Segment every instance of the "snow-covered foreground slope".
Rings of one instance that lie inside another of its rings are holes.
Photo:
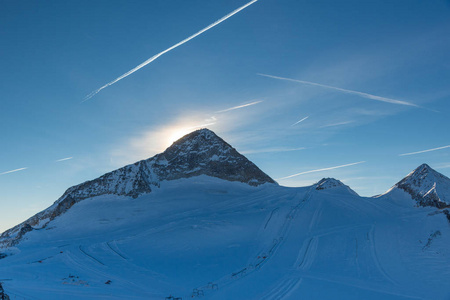
[[[11,299],[162,299],[171,295],[184,299],[200,296],[207,299],[450,299],[450,226],[444,214],[432,207],[414,207],[414,201],[404,193],[397,197],[363,198],[341,187],[316,190],[315,186],[304,188],[289,188],[268,184],[252,187],[244,183],[227,181],[202,175],[197,177],[161,182],[160,188],[134,199],[126,196],[104,195],[86,199],[73,205],[70,210],[51,221],[46,228],[29,232],[16,248],[5,249],[10,255],[0,260],[0,280]]]

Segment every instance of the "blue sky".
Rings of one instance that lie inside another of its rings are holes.
[[[259,0],[211,29],[165,54],[129,76],[106,88],[83,103],[87,95],[152,57],[195,33],[248,2],[240,0],[155,0],[151,1],[0,1],[1,74],[0,91],[1,154],[0,159],[0,232],[52,204],[69,187],[163,151],[174,138],[205,125],[230,143],[272,177],[278,179],[305,172],[309,173],[279,180],[280,184],[292,186],[310,185],[323,177],[335,177],[342,180],[362,195],[371,196],[383,192],[424,161],[446,176],[450,176],[450,148],[403,156],[399,155],[450,145],[450,85],[450,1],[327,1]],[[344,165],[350,166],[318,172],[309,171]]]

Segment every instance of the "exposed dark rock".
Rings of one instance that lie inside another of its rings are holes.
[[[446,210],[443,210],[443,212],[446,216],[449,223],[450,223],[450,213],[448,209],[444,209]]]
[[[0,283],[0,300],[10,300],[10,298],[5,292],[3,288],[2,283]]]
[[[237,152],[235,149],[211,131],[207,129],[202,129],[193,132],[181,138],[165,151],[161,155],[157,155],[157,162],[166,166],[162,168],[153,167],[161,180],[171,180],[192,177],[200,175],[206,175],[219,178],[230,181],[239,181],[253,186],[257,186],[266,183],[274,183],[276,182],[245,157]]]

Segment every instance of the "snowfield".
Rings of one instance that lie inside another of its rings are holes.
[[[0,260],[0,280],[11,299],[165,299],[169,297],[214,299],[450,299],[450,224],[442,210],[432,207],[418,207],[410,195],[399,189],[377,198],[362,198],[345,186],[330,184],[319,190],[315,187],[289,188],[267,183],[256,187],[202,175],[195,177],[161,182],[161,186],[150,193],[134,198],[126,196],[106,195],[89,198],[74,204],[69,210],[48,223],[46,227],[28,232],[17,246],[0,250],[9,256]]]

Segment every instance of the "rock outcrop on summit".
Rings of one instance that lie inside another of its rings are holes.
[[[76,203],[85,199],[107,194],[111,194],[136,198],[141,195],[149,193],[154,189],[159,187],[162,181],[193,177],[203,175],[214,177],[229,181],[237,181],[253,186],[257,186],[267,183],[276,184],[276,182],[230,145],[209,129],[200,129],[184,136],[175,142],[162,153],[146,160],[143,160],[108,173],[100,177],[69,188],[53,205],[22,223],[3,233],[0,237],[0,244],[14,245],[23,235],[24,227],[28,232],[34,227],[43,228],[49,222],[65,212]]]
[[[339,188],[353,195],[359,195],[349,187],[339,180],[338,180],[334,178],[323,178],[318,182],[314,185],[314,186],[316,190],[323,190],[334,189]]]

